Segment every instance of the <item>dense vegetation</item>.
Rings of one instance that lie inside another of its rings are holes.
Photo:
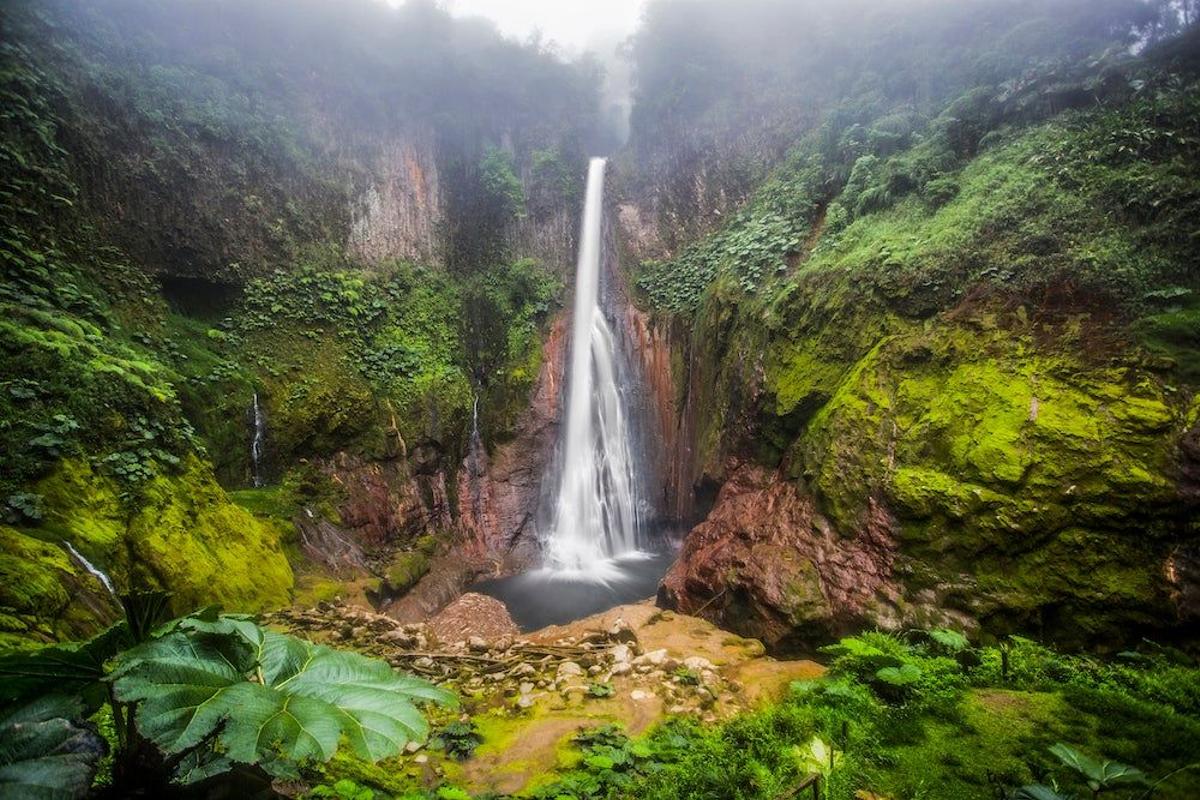
[[[794,683],[785,698],[761,711],[708,727],[686,718],[672,719],[635,739],[611,725],[586,729],[575,735],[564,768],[520,796],[547,800],[621,798],[760,798],[764,800],[786,796],[808,776],[819,775],[821,797],[976,798],[1039,800],[1087,796],[1189,798],[1200,790],[1198,676],[1194,661],[1183,653],[1148,644],[1108,662],[1085,656],[1064,656],[1019,636],[994,647],[975,648],[954,631],[933,630],[894,635],[870,632],[826,647],[831,671],[822,679]],[[406,794],[380,787],[359,772],[359,780],[335,778],[310,796],[382,800],[386,798],[464,800],[472,795],[450,785]]]
[[[482,23],[457,22],[427,3],[392,11],[370,2],[334,10],[330,4],[205,4],[18,2],[0,12],[5,33],[0,71],[5,101],[0,181],[3,209],[0,383],[0,497],[5,641],[45,640],[81,633],[103,621],[67,609],[82,567],[57,555],[64,540],[126,587],[139,580],[174,589],[181,613],[208,587],[245,610],[282,601],[293,581],[280,549],[291,526],[252,520],[221,493],[259,481],[291,486],[280,506],[298,514],[301,503],[337,517],[329,481],[304,461],[347,452],[366,459],[391,457],[408,447],[428,449],[433,468],[449,472],[449,492],[470,433],[474,397],[480,397],[482,434],[489,443],[507,437],[541,365],[541,325],[556,302],[560,277],[529,257],[519,227],[543,225],[580,191],[573,169],[599,129],[590,64],[565,64],[548,53],[508,42]],[[375,181],[398,128],[402,145],[444,195],[412,201],[444,205],[448,226],[425,220],[430,233],[406,260],[379,257],[364,241],[359,199]],[[269,423],[257,474],[250,463],[254,397]],[[267,566],[260,582],[236,567],[244,551]],[[146,507],[175,509],[153,514],[158,530],[142,530]],[[307,47],[315,36],[332,36],[339,46]]]
[[[1200,735],[1196,722],[1196,671],[1190,660],[1169,652],[1127,653],[1125,663],[1106,664],[1086,658],[1063,657],[1021,638],[996,648],[970,649],[958,634],[935,630],[905,638],[868,633],[827,648],[833,658],[828,679],[794,684],[787,700],[761,713],[737,719],[714,731],[683,721],[666,724],[643,739],[630,740],[614,731],[585,734],[576,739],[583,751],[579,769],[532,793],[534,797],[771,798],[782,796],[808,774],[821,774],[823,798],[853,798],[861,788],[885,797],[941,797],[1054,798],[1090,792],[1085,771],[1060,762],[1053,750],[1061,741],[1068,746],[1062,752],[1135,763],[1142,769],[1103,787],[1112,796],[1143,796],[1152,785],[1155,797],[1191,797],[1200,786],[1195,757]]]
[[[638,193],[654,192],[654,210],[664,243],[674,251],[717,226],[754,191],[805,130],[823,128],[828,151],[851,126],[860,125],[859,136],[874,128],[873,147],[893,152],[964,93],[1025,80],[1054,68],[1068,68],[1133,43],[1166,38],[1178,30],[1179,20],[1171,3],[1130,0],[1013,0],[892,4],[858,0],[834,4],[812,0],[790,3],[750,2],[734,5],[710,1],[653,3],[633,43],[635,94],[630,145],[623,157],[633,166],[627,177]],[[1048,79],[1036,104],[1058,106],[1084,100],[1069,87]],[[835,193],[848,174],[843,172],[827,191]]]
[[[693,482],[723,480],[729,460],[749,458],[794,480],[844,536],[860,532],[873,502],[883,502],[897,518],[913,594],[929,589],[939,597],[932,614],[951,606],[987,629],[1037,631],[1068,644],[1114,644],[1113,630],[1173,625],[1166,586],[1154,584],[1155,564],[1195,534],[1184,433],[1197,424],[1197,240],[1196,143],[1200,138],[1195,30],[1130,55],[1130,42],[1155,38],[1143,4],[1111,4],[1104,15],[1066,3],[1037,6],[1058,12],[1052,36],[1026,41],[1020,3],[1001,3],[991,24],[1011,33],[978,43],[978,72],[923,60],[927,49],[901,50],[913,59],[867,75],[894,83],[952,74],[938,90],[917,96],[868,81],[827,104],[814,94],[799,105],[816,112],[789,151],[745,203],[711,233],[676,249],[664,233],[665,253],[645,252],[633,277],[645,303],[673,326],[685,355],[674,363],[677,403],[698,430]],[[701,130],[718,130],[735,92],[703,106]],[[1030,66],[1004,61],[1017,40],[1043,49]],[[661,229],[678,230],[660,196],[655,194]],[[713,196],[737,191],[714,172]],[[954,598],[959,579],[974,586],[970,598]],[[737,625],[738,612],[716,610],[724,624]],[[825,623],[800,611],[791,624]],[[782,81],[794,73],[782,66],[771,78]]]
[[[757,711],[710,726],[678,716],[635,738],[610,725],[578,733],[557,769],[520,795],[540,800],[780,798],[811,774],[834,800],[1184,798],[1200,796],[1200,673],[1194,661],[1200,494],[1200,40],[1196,0],[655,1],[629,47],[636,78],[630,143],[613,156],[611,238],[665,372],[649,404],[673,413],[679,490],[695,505],[739,469],[770,477],[771,489],[743,501],[720,548],[738,552],[684,608],[750,637],[761,615],[784,633],[769,646],[821,648],[829,672]],[[600,107],[599,69],[415,0],[396,10],[370,0],[16,0],[0,5],[0,641],[0,795],[74,797],[285,791],[348,800],[471,800],[445,773],[393,768],[413,741],[463,761],[488,739],[447,692],[364,656],[276,633],[249,614],[297,601],[297,575],[378,601],[403,594],[433,569],[457,533],[463,458],[511,441],[543,367],[545,338],[564,291],[586,156],[618,146]],[[306,536],[321,525],[361,549],[347,581]],[[589,677],[588,698],[610,698],[613,684]],[[510,487],[538,479],[508,463]],[[467,646],[453,658],[496,666]],[[879,590],[842,598],[870,580]]]

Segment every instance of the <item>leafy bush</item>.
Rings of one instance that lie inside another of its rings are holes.
[[[429,745],[431,749],[444,751],[448,755],[458,760],[465,760],[471,757],[477,747],[484,741],[472,721],[459,719],[439,728],[432,737]]]
[[[330,785],[323,784],[315,786],[304,795],[305,800],[320,798],[333,798],[337,800],[374,800],[375,792],[369,788],[363,787],[349,779],[341,779]]]

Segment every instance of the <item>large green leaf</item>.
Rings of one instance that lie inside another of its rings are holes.
[[[262,764],[269,768],[280,759],[289,762],[331,759],[343,734],[356,755],[373,761],[400,753],[408,742],[425,738],[429,727],[415,702],[453,703],[453,695],[424,681],[394,672],[385,662],[339,651],[259,628],[246,618],[223,618],[219,620],[184,620],[172,631],[123,655],[115,674],[114,691],[120,701],[138,703],[137,721],[140,732],[168,753],[183,753],[205,742],[215,743],[230,760]],[[210,769],[201,764],[181,770],[181,779],[209,774]]]
[[[79,698],[60,695],[49,695],[6,714],[0,721],[0,800],[69,800],[85,796],[90,788],[98,762],[105,752],[105,744],[95,732],[75,722],[84,710]]]
[[[890,685],[900,687],[909,686],[918,682],[922,676],[922,671],[915,664],[905,663],[898,667],[887,667],[879,669],[876,673],[876,678]]]
[[[954,653],[964,650],[970,646],[970,642],[962,633],[947,629],[933,629],[928,632],[928,637],[949,652]]]
[[[1058,743],[1049,748],[1050,752],[1060,759],[1065,765],[1077,771],[1087,782],[1092,790],[1096,791],[1121,785],[1148,784],[1148,780],[1142,771],[1134,767],[1117,762],[1096,760],[1071,747],[1062,743]]]
[[[227,695],[235,687],[246,685],[244,670],[226,648],[216,647],[202,640],[196,640],[181,632],[175,632],[131,650],[123,657],[116,673],[114,692],[119,701],[138,704],[136,721],[141,734],[169,753],[179,753],[197,745],[212,735],[233,708]]]
[[[49,647],[34,651],[12,653],[0,658],[0,704],[7,705],[50,693],[60,694],[77,693],[84,697],[89,715],[103,701],[103,688],[101,681],[105,675],[105,664],[130,642],[128,630],[124,623],[119,623],[81,644]]]
[[[1064,796],[1052,788],[1041,784],[1034,784],[1021,787],[1013,794],[1013,800],[1069,800]]]

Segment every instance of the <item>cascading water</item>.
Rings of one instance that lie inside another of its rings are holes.
[[[251,451],[253,470],[252,480],[254,487],[258,488],[262,486],[262,481],[260,471],[260,463],[264,441],[265,423],[257,392],[253,396],[253,436],[251,446]]]
[[[118,597],[114,586],[110,578],[107,574],[87,560],[70,542],[63,540],[63,544],[69,552],[83,568],[100,582],[114,599]]]
[[[647,440],[638,434],[644,419],[635,416],[639,383],[629,344],[616,335],[623,329],[609,325],[619,312],[620,295],[609,291],[602,269],[604,159],[593,159],[589,167],[576,279],[563,434],[554,461],[543,482],[544,493],[536,524],[545,561],[541,569],[479,582],[471,588],[502,600],[523,631],[566,622],[653,595],[673,556],[663,537],[649,533],[652,507],[643,508]]]
[[[638,554],[640,525],[631,434],[619,382],[617,353],[613,335],[600,306],[600,279],[605,159],[596,158],[590,161],[577,267],[565,434],[559,470],[560,478],[550,529],[544,540],[547,569],[600,579],[611,577],[614,559]]]

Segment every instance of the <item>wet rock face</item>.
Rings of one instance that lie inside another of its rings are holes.
[[[368,262],[377,262],[392,258],[402,258],[420,262],[431,261],[438,252],[438,229],[442,222],[442,202],[433,131],[429,129],[398,134],[380,142],[365,167],[370,177],[365,187],[350,205],[351,221],[348,244],[353,253]]]
[[[469,549],[474,557],[501,563],[503,571],[512,571],[530,563],[535,555],[534,529],[533,524],[539,501],[542,481],[553,454],[558,435],[565,357],[569,337],[566,315],[560,315],[552,324],[545,343],[541,370],[529,405],[518,421],[513,439],[496,447],[492,453],[481,452],[459,472],[458,510],[459,522],[468,535]]]
[[[780,469],[723,466],[727,477],[708,520],[694,529],[662,589],[661,600],[782,648],[807,636],[837,634],[862,625],[952,625],[994,634],[1029,633],[1068,647],[1121,648],[1132,635],[1185,635],[1198,610],[1195,512],[1200,491],[1200,444],[1195,408],[1143,368],[1134,353],[1098,362],[1064,346],[1049,347],[981,318],[969,325],[941,319],[933,326],[903,326],[853,363],[823,359],[820,340],[802,337],[792,344],[794,368],[768,368],[766,391],[776,397],[781,416],[825,391],[784,453]],[[756,423],[763,437],[770,431],[761,408]],[[717,414],[727,432],[739,426]]]
[[[709,518],[689,533],[682,551],[662,583],[659,603],[686,613],[700,615],[740,634],[760,639],[771,649],[786,650],[850,630],[870,622],[887,624],[897,617],[891,604],[901,596],[893,575],[896,548],[893,519],[880,507],[871,514],[857,536],[843,539],[816,510],[813,499],[776,473],[751,465],[733,467]]]
[[[408,540],[450,529],[453,524],[444,471],[424,471],[410,459],[376,461],[346,453],[341,453],[325,463],[325,471],[342,490],[344,500],[338,508],[343,527],[358,544],[367,547]]]

